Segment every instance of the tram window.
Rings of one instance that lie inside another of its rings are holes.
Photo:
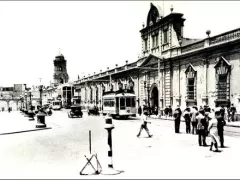
[[[114,100],[104,100],[104,106],[107,107],[114,107],[115,105],[115,104]]]
[[[120,109],[123,110],[125,109],[125,98],[120,98]]]
[[[131,98],[126,98],[126,107],[131,107]]]
[[[132,98],[132,107],[135,107],[136,106],[135,99],[136,98]]]

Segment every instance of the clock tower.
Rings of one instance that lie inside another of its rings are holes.
[[[54,84],[57,85],[61,84],[66,83],[68,82],[69,78],[67,71],[66,64],[67,62],[64,57],[60,52],[55,58],[54,63],[54,73],[53,77],[54,81]]]

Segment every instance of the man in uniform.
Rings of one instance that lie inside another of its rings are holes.
[[[205,129],[207,124],[206,119],[204,115],[204,110],[202,109],[200,109],[197,116],[196,115],[197,123],[198,139],[199,146],[207,146],[206,141],[206,133]]]
[[[174,115],[175,121],[174,119],[175,123],[175,133],[180,133],[180,125],[182,112],[179,106],[178,105],[176,109],[175,110]]]
[[[223,149],[224,145],[224,127],[226,124],[226,122],[222,114],[222,109],[220,108],[218,108],[214,111],[220,112],[219,114],[221,115],[216,115],[216,118],[218,122],[217,126],[219,139],[220,140],[220,144]]]

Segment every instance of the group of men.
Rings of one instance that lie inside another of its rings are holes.
[[[218,135],[221,147],[224,147],[224,127],[226,124],[225,117],[226,119],[225,113],[225,109],[222,107],[218,107],[214,109],[212,109],[208,106],[200,107],[198,110],[197,106],[193,106],[192,108],[187,107],[184,111],[183,114],[179,107],[174,111],[175,129],[175,133],[179,133],[181,118],[182,115],[185,120],[186,128],[186,133],[188,134],[190,133],[199,135],[198,136],[198,142],[199,146],[207,146],[206,139],[210,131],[213,127],[212,128],[212,123],[209,123],[211,120],[216,119],[217,121],[216,128],[217,126],[217,135]],[[212,137],[216,140],[216,136]],[[215,140],[213,144],[217,143],[215,142]],[[211,128],[209,125],[211,124]],[[191,130],[192,127],[192,132]]]

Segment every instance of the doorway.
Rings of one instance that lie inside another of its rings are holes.
[[[157,107],[158,108],[159,107],[158,100],[159,102],[158,98],[159,100],[158,95],[158,90],[156,86],[154,87],[153,88],[151,92],[151,106],[152,108]]]

